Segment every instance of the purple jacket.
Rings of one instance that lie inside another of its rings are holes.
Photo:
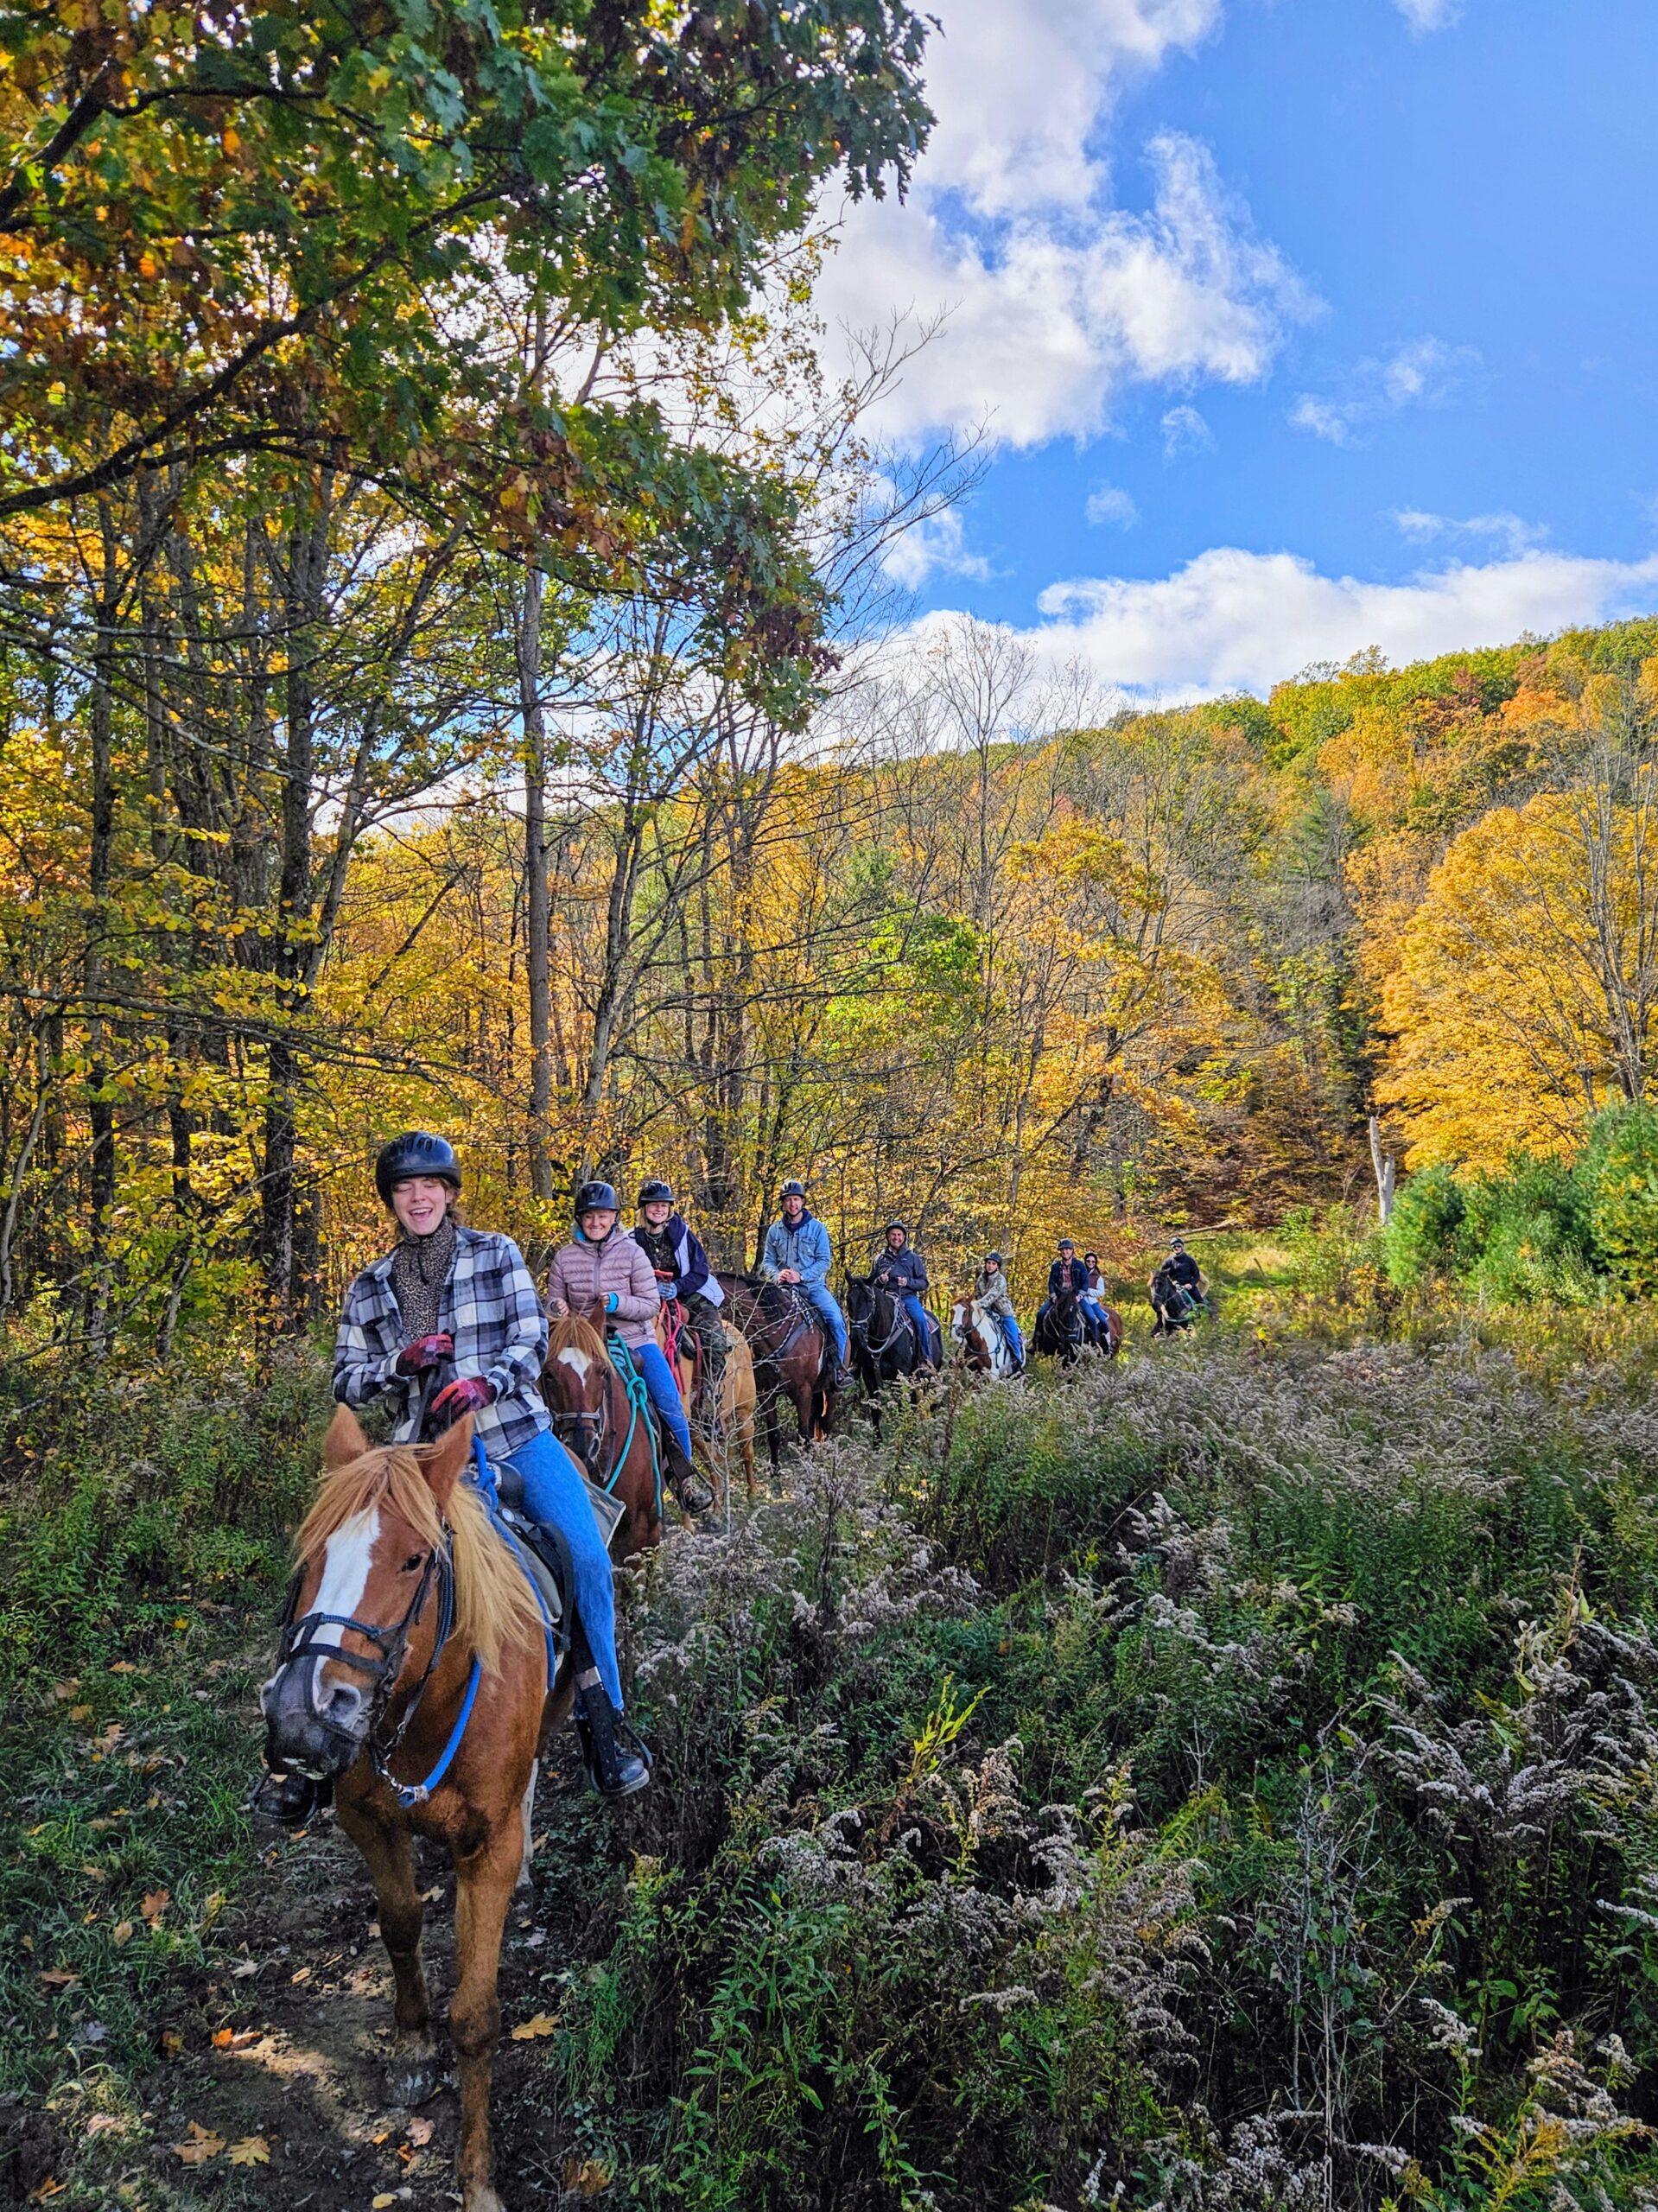
[[[660,1307],[659,1292],[651,1262],[639,1245],[617,1224],[599,1245],[589,1242],[579,1233],[554,1255],[549,1270],[546,1294],[584,1315],[613,1293],[619,1301],[609,1320],[625,1343],[634,1348],[646,1342]]]

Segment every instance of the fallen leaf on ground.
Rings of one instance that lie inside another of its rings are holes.
[[[434,2133],[434,2124],[429,2119],[414,2118],[410,2120],[405,2130],[409,2141],[417,2147],[422,2147],[430,2142]]]
[[[78,1974],[66,1968],[53,1968],[41,1971],[37,1978],[45,1986],[59,1989],[65,1989],[77,1986],[79,1979]]]
[[[84,1862],[81,1870],[84,1875],[95,1881],[103,1882],[108,1879],[107,1870],[92,1862]]]
[[[67,2185],[54,2177],[48,2177],[29,2194],[29,2202],[44,2202],[64,2190]]]
[[[86,2124],[86,2133],[89,2138],[121,2127],[124,2124],[119,2115],[103,2113],[92,2114]]]
[[[236,2051],[249,2048],[261,2040],[262,2031],[255,2030],[238,2031],[226,2028],[214,2032],[212,2040],[214,2048]]]
[[[563,2185],[566,2190],[584,2196],[596,2196],[608,2189],[612,2178],[610,2168],[600,2159],[572,2159],[567,2161],[563,2172]]]
[[[258,1971],[258,1961],[250,1958],[239,1961],[232,1967],[230,1970],[232,1978],[245,1979],[254,1975]]]
[[[115,1925],[111,1932],[113,1942],[118,1946],[124,1945],[130,1940],[135,1931],[135,1925],[130,1920],[124,1920]]]
[[[73,1699],[80,1686],[79,1678],[67,1678],[54,1684],[54,1696],[59,1701],[67,1702]]]
[[[555,2031],[557,2024],[555,2016],[543,2012],[511,2029],[511,2037],[512,2040],[526,2041],[548,2037]]]
[[[152,1925],[162,1914],[170,1902],[170,1891],[162,1888],[154,1891],[146,1893],[142,1901],[140,1910],[144,1920]]]
[[[223,2137],[192,2120],[188,2126],[187,2140],[171,2146],[181,2163],[192,2165],[203,2164],[217,2156],[226,2148]]]
[[[169,2029],[163,2031],[160,2038],[160,2046],[162,2056],[168,2059],[176,2058],[181,2054],[184,2047],[184,2039],[181,2031]]]
[[[376,2146],[381,2145],[389,2139],[390,2130],[385,2130],[373,2135],[371,2139]]]
[[[93,1709],[91,1704],[76,1704],[71,1707],[69,1717],[73,1722],[83,1722],[92,1718]]]
[[[296,1970],[290,1977],[290,1983],[296,1985],[304,1983],[311,1978],[312,1969],[308,1966]]]
[[[259,2135],[251,2135],[230,2145],[229,2162],[233,2165],[248,2166],[270,2164],[270,2147],[267,2139]]]
[[[204,1931],[213,1924],[226,1903],[226,1897],[224,1891],[215,1891],[207,1897],[202,1908],[199,1926],[200,1930]]]
[[[121,1660],[111,1663],[108,1670],[111,1675],[124,1675],[136,1673],[139,1671],[135,1663]]]
[[[384,2212],[396,2202],[395,2193],[389,2191],[382,2191],[374,2196],[372,2201],[372,2212]]]

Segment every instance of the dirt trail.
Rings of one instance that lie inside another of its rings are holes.
[[[358,2212],[386,2199],[412,2212],[454,2202],[455,2101],[452,2080],[418,2113],[387,2101],[383,2078],[391,2032],[391,1974],[373,1918],[373,1895],[358,1853],[328,1820],[301,1837],[275,1843],[222,1922],[221,1963],[176,1990],[159,2024],[171,2052],[143,2086],[154,2115],[149,2165],[173,2204]],[[538,1809],[537,1895],[523,1895],[510,1918],[502,1964],[503,2040],[494,2081],[499,2188],[511,2210],[556,2204],[564,2194],[565,2156],[543,2037],[515,2042],[510,2029],[556,2012],[560,1971],[572,1929],[549,1923],[570,1910],[572,1885],[556,1878],[565,1845],[543,1831],[571,1810],[553,1782],[543,1783]],[[425,1951],[436,2018],[441,2023],[452,1980],[454,1879],[443,1853],[422,1845],[420,1863],[428,1897]],[[195,2129],[224,2145],[192,2170],[175,2150]]]

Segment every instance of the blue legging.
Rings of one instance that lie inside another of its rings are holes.
[[[1008,1348],[1019,1365],[1023,1366],[1025,1363],[1025,1351],[1019,1324],[1014,1315],[1007,1314],[1001,1317],[1001,1326]]]
[[[1078,1300],[1079,1305],[1095,1325],[1102,1338],[1109,1335],[1109,1325],[1103,1306],[1092,1295],[1080,1295]]]
[[[839,1361],[844,1367],[848,1354],[848,1339],[846,1324],[839,1306],[825,1283],[804,1282],[798,1287],[815,1312],[822,1318],[831,1332]]]
[[[616,1649],[613,1568],[581,1479],[569,1453],[549,1431],[543,1431],[522,1446],[506,1461],[523,1481],[526,1510],[530,1518],[556,1526],[568,1543],[575,1572],[575,1603],[603,1685],[618,1711],[623,1704]]]
[[[679,1389],[662,1350],[652,1339],[627,1348],[644,1380],[651,1403],[687,1459],[691,1456],[692,1447],[690,1433]]]

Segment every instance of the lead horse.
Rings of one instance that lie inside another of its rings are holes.
[[[353,1412],[341,1406],[324,1440],[320,1488],[297,1537],[298,1567],[285,1618],[280,1663],[262,1692],[270,1753],[297,1770],[337,1777],[337,1818],[368,1866],[394,1979],[397,2035],[388,2095],[400,2106],[422,2103],[437,2087],[437,2054],[420,1949],[423,1909],[413,1844],[419,1834],[448,1849],[456,1873],[456,1985],[448,2015],[461,2095],[457,2169],[463,2212],[501,2212],[494,2182],[489,2093],[500,2023],[497,1982],[504,1923],[514,1890],[529,1861],[531,1805],[540,1746],[574,1701],[568,1655],[556,1662],[532,1589],[475,1488],[461,1478],[472,1449],[469,1417],[430,1446],[370,1446]]]

